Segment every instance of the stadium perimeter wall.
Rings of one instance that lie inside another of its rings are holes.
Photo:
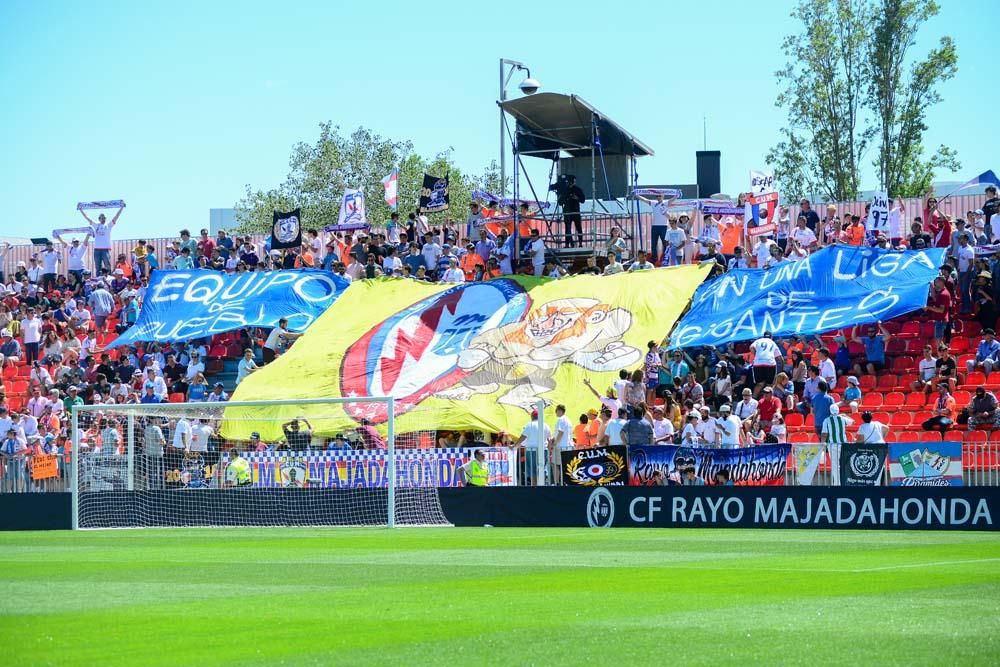
[[[455,526],[534,527],[686,527],[947,530],[1000,531],[1000,487],[654,487],[546,488],[501,487],[488,489],[448,488],[439,489],[444,514]],[[277,523],[308,526],[320,494],[366,494],[371,490],[310,491],[280,489],[244,491],[198,490],[203,502],[181,514],[176,507],[177,492],[108,492],[104,502],[126,504],[141,500],[144,513],[174,518],[178,525],[218,525],[221,515],[234,510],[233,493],[240,493],[239,518],[266,517]],[[0,494],[0,530],[63,530],[71,528],[71,496],[67,493],[29,493],[25,494]],[[309,503],[300,502],[303,492],[311,496]]]

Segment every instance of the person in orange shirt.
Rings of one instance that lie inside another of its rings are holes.
[[[851,216],[851,223],[844,232],[848,244],[855,246],[859,246],[863,245],[865,236],[865,226],[860,221],[859,216]]]
[[[474,281],[476,276],[476,265],[482,265],[482,258],[476,253],[474,244],[470,243],[466,247],[466,252],[459,258],[459,267],[465,275],[467,281]]]
[[[735,254],[735,248],[741,244],[743,228],[742,222],[737,221],[735,218],[729,217],[723,222],[718,222],[720,230],[720,235],[723,255],[730,257]],[[714,217],[709,220],[715,221]]]
[[[301,253],[296,257],[295,264],[295,268],[313,268],[315,265],[315,259],[311,251],[310,245],[307,243],[303,243]]]
[[[592,447],[596,445],[596,430],[591,430],[591,418],[586,414],[580,414],[579,423],[574,427],[573,434],[576,449],[583,449]],[[596,424],[596,410],[594,421]]]
[[[121,269],[124,277],[130,280],[133,278],[133,270],[131,262],[129,262],[124,254],[120,254],[114,269]]]
[[[484,281],[502,277],[502,272],[499,267],[498,260],[494,257],[490,257],[485,271],[482,278]]]
[[[598,417],[598,411],[592,408],[587,411],[588,422],[587,423],[587,432],[588,442],[593,446],[597,446],[600,438],[601,422]]]

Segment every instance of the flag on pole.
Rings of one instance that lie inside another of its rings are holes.
[[[356,225],[363,226],[367,224],[364,200],[364,192],[360,189],[346,189],[342,201],[342,205],[339,212],[338,221],[338,226],[349,225]]]
[[[382,179],[382,183],[385,191],[384,195],[386,204],[393,208],[393,210],[397,210],[398,206],[397,202],[398,184],[398,169],[394,168],[391,173]]]
[[[1000,180],[992,170],[987,170],[978,176],[972,179],[961,186],[956,191],[961,190],[976,185],[986,185],[991,184],[1000,188]]]

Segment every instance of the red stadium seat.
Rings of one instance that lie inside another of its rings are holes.
[[[940,433],[936,431],[922,431],[918,433],[920,443],[921,442],[937,442],[942,440]]]
[[[906,399],[906,395],[900,392],[891,392],[884,395],[883,405],[886,407],[898,408],[903,406]]]
[[[794,444],[807,444],[813,442],[815,439],[815,435],[807,432],[800,433],[794,433],[789,437],[789,441]]]
[[[896,390],[900,385],[898,376],[894,374],[890,373],[878,377],[877,381],[876,388],[884,392]]]
[[[968,406],[971,401],[971,392],[964,390],[958,390],[953,393],[957,409],[961,409]]]
[[[912,357],[908,356],[896,357],[892,365],[892,372],[899,374],[906,373],[912,373],[916,368],[916,360]]]
[[[989,439],[989,432],[982,430],[974,430],[966,433],[964,442],[975,443],[986,443]],[[949,438],[952,436],[949,433]]]
[[[31,371],[31,366],[17,366],[17,377],[30,377]]]
[[[17,366],[11,365],[5,365],[3,369],[2,375],[4,379],[12,379],[16,376],[18,371]]]
[[[949,348],[952,354],[956,356],[967,353],[970,349],[969,340],[963,337],[954,337],[950,343]]]
[[[876,392],[869,393],[863,396],[860,407],[869,409],[881,407],[883,404],[883,398],[882,394],[876,391]]]
[[[969,373],[968,374],[964,383],[976,387],[981,385],[985,385],[987,381],[985,373],[978,371],[974,371]]]
[[[884,424],[888,424],[891,418],[889,413],[884,411],[874,411],[873,414],[873,420],[878,421]]]
[[[934,338],[934,333],[935,323],[932,321],[928,321],[921,324],[920,335],[922,338],[930,340]]]
[[[897,442],[918,442],[920,438],[920,433],[915,431],[901,431],[897,433]]]
[[[185,395],[182,393],[172,393],[168,395],[168,403],[184,403],[186,399]]]
[[[859,379],[859,385],[860,389],[864,392],[868,392],[874,390],[876,385],[876,377],[868,375],[862,375]]]
[[[814,415],[811,411],[804,419],[804,426],[814,430],[815,427],[815,419]]]
[[[905,427],[910,425],[911,423],[912,414],[905,410],[898,410],[892,413],[889,424],[896,427]]]
[[[13,395],[26,395],[28,388],[28,382],[24,380],[17,380],[11,383],[10,392]]]
[[[978,338],[982,332],[982,326],[977,320],[969,320],[964,323],[963,328],[963,334],[967,337],[974,339]]]
[[[232,343],[227,346],[226,351],[226,357],[231,358],[240,358],[243,354],[243,347],[238,343]]]
[[[920,334],[920,323],[915,321],[908,321],[902,325],[900,332],[895,336],[905,339],[912,339],[917,338]]]
[[[208,357],[221,358],[226,355],[226,345],[214,344],[210,349],[208,353]]]
[[[905,355],[908,350],[908,342],[906,339],[896,338],[891,338],[886,347],[886,353],[893,356]]]
[[[804,418],[802,414],[798,412],[789,412],[785,417],[785,421],[786,427],[790,428],[794,428],[799,427],[804,425]]]
[[[842,391],[846,390],[847,386],[847,375],[841,375],[838,379],[836,385],[836,389]]]
[[[914,413],[912,423],[919,425],[933,416],[932,412],[929,410],[921,410]]]
[[[912,392],[906,395],[905,405],[908,407],[915,408],[922,407],[926,405],[929,397],[923,392]]]
[[[862,343],[854,342],[853,341],[848,343],[848,351],[851,357],[863,357],[866,351],[864,346]]]
[[[915,373],[907,373],[899,376],[899,387],[908,389],[911,385],[919,379],[919,375]]]
[[[27,398],[23,396],[12,396],[7,397],[7,403],[8,409],[12,412],[16,412],[22,410],[25,406],[27,402]]]

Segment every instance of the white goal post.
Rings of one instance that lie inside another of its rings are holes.
[[[443,513],[438,488],[442,475],[453,476],[461,454],[434,448],[434,425],[428,421],[426,431],[396,435],[393,397],[359,397],[272,401],[211,402],[74,406],[72,410],[71,492],[74,529],[179,526],[383,526],[450,525]],[[441,456],[453,456],[442,465]]]

